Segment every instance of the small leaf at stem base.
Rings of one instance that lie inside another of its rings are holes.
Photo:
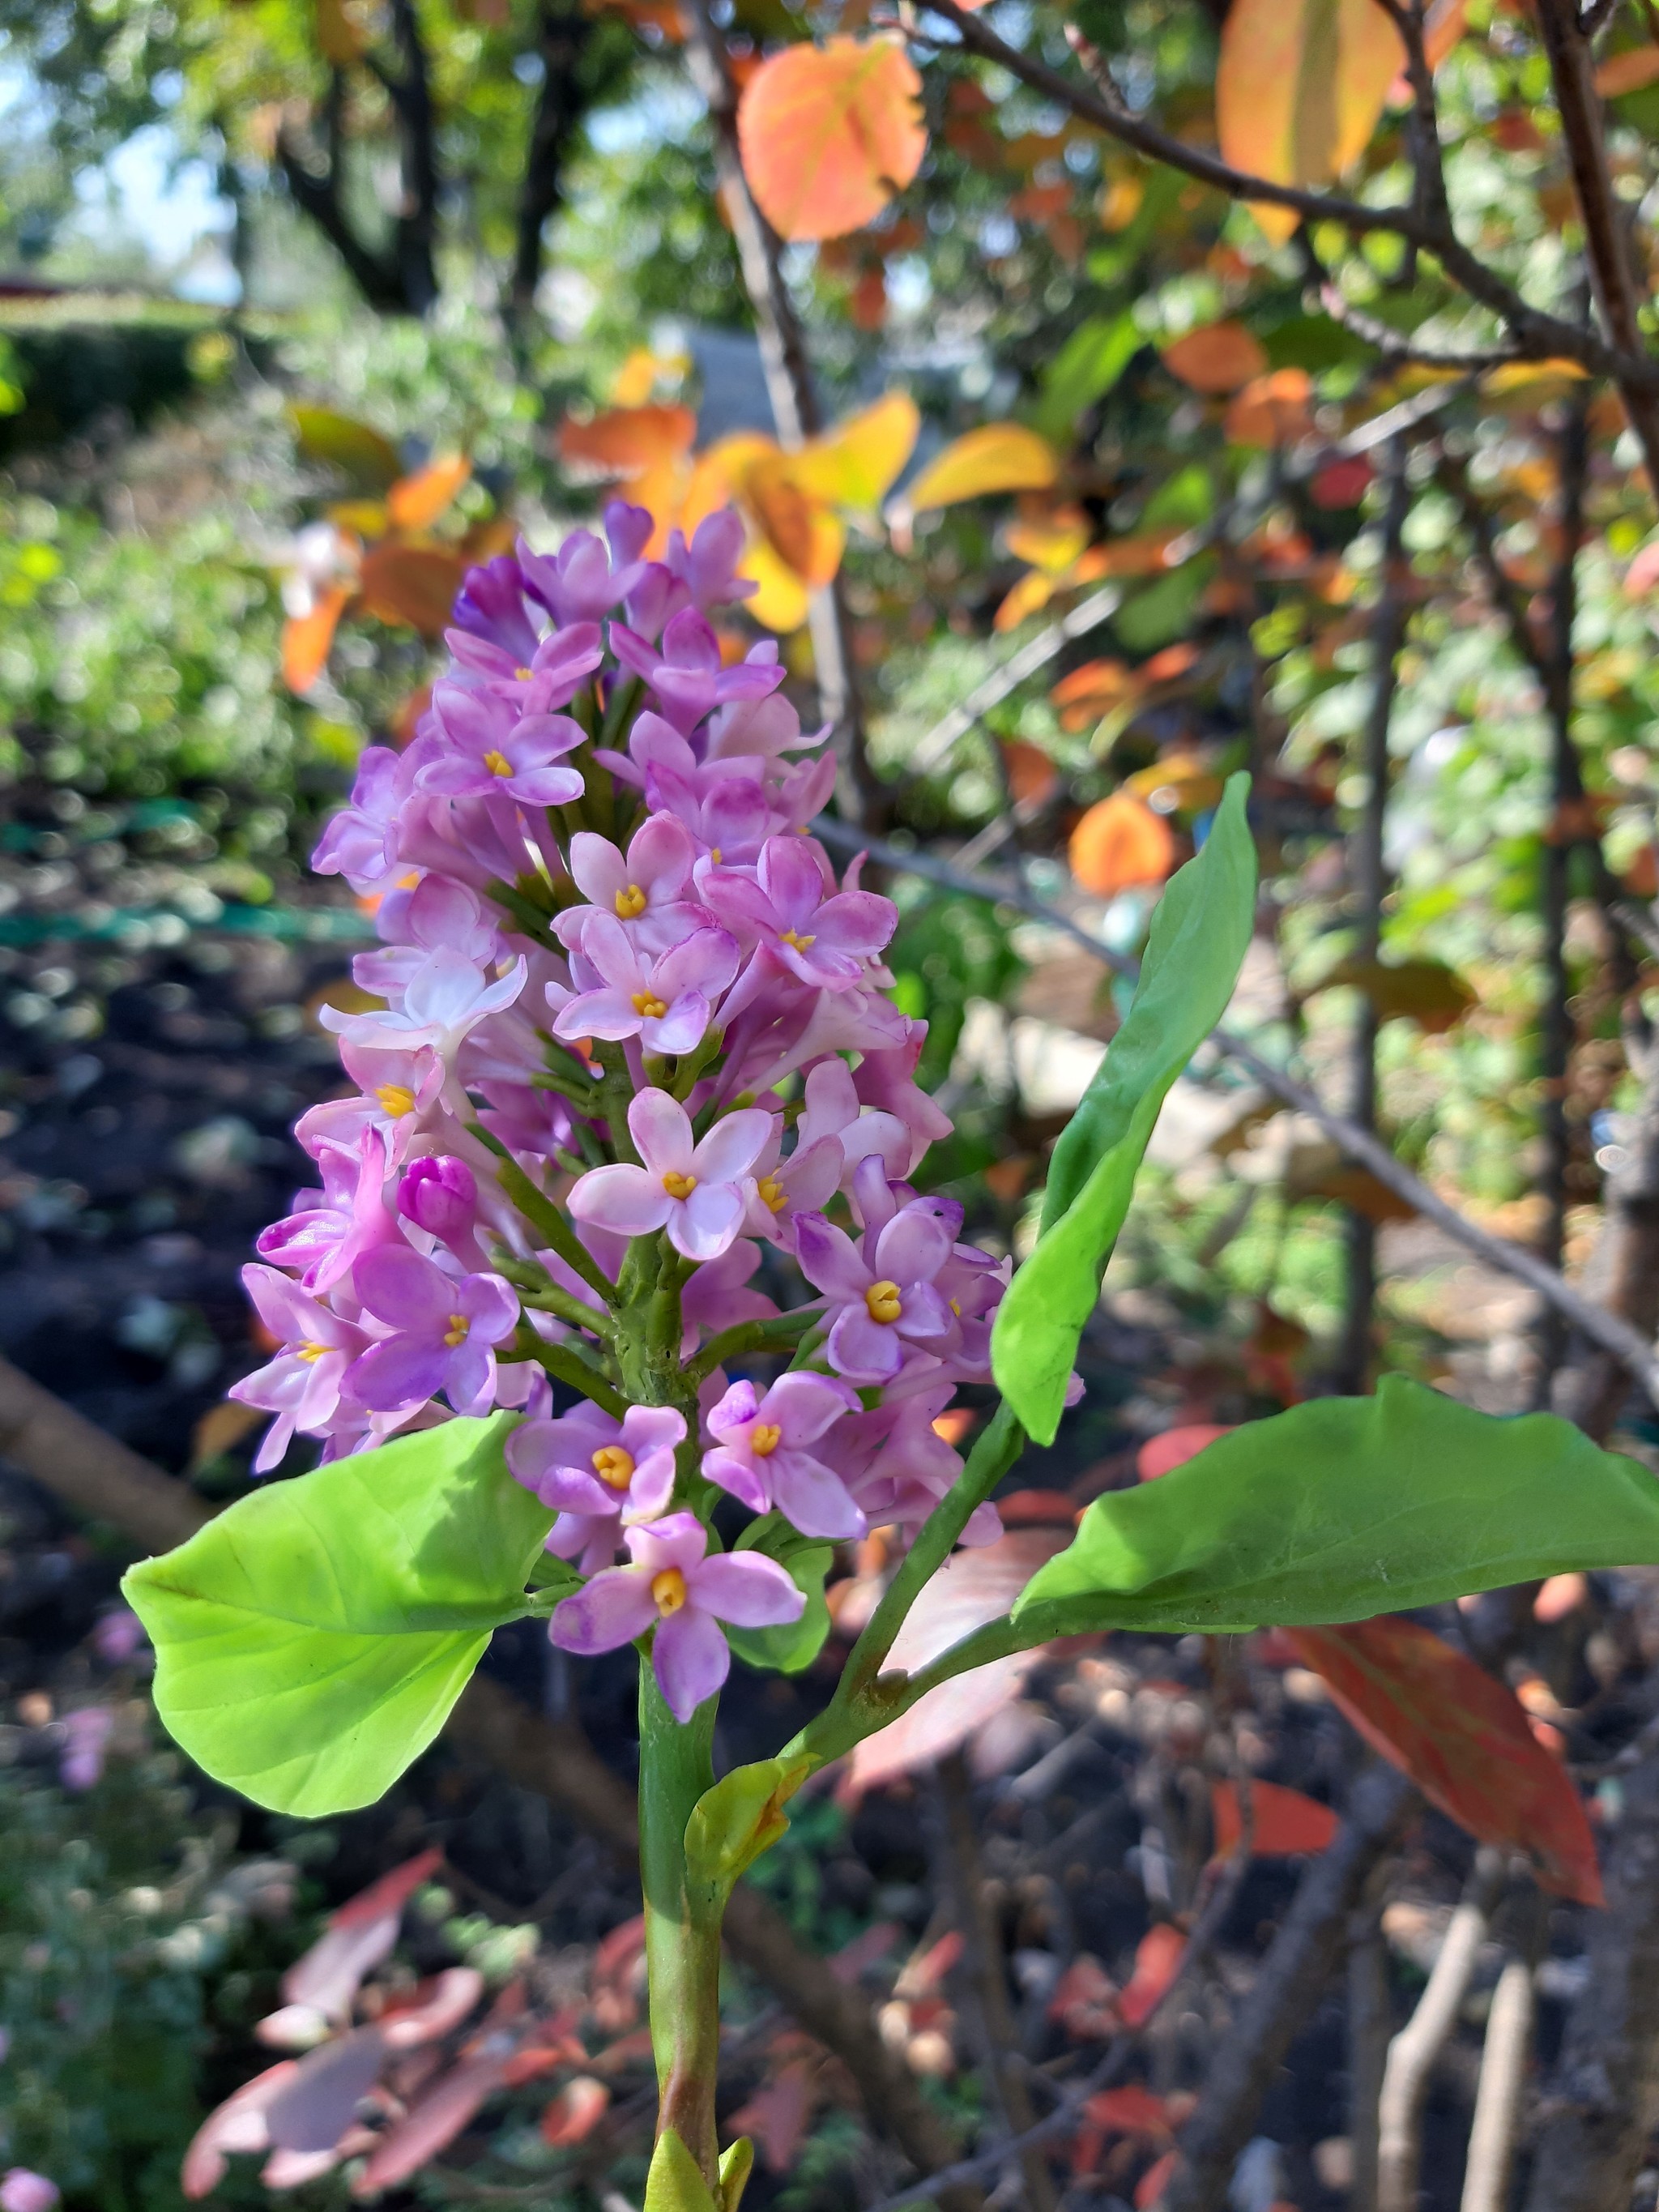
[[[664,2130],[655,2146],[645,2190],[643,2212],[722,2212],[690,2150],[672,2128]]]

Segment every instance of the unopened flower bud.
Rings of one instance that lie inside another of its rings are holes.
[[[400,1214],[445,1243],[453,1243],[471,1231],[476,1214],[477,1188],[474,1176],[465,1162],[452,1155],[422,1157],[407,1169],[399,1185],[397,1201]]]

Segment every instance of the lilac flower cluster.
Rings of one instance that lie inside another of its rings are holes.
[[[461,1414],[520,1411],[507,1450],[513,1471],[556,1515],[548,1548],[586,1578],[552,1613],[555,1642],[592,1653],[648,1636],[663,1695],[682,1720],[722,1683],[730,1662],[723,1624],[754,1628],[799,1620],[805,1600],[781,1559],[793,1537],[854,1539],[873,1522],[916,1527],[962,1468],[935,1425],[962,1382],[988,1376],[989,1329],[1006,1267],[961,1240],[962,1208],[913,1188],[921,1156],[951,1125],[913,1079],[926,1030],[884,995],[896,908],[834,867],[806,826],[830,795],[835,766],[781,692],[785,672],[769,641],[731,664],[708,617],[746,590],[732,575],[743,526],[724,513],[650,560],[651,517],[620,503],[550,557],[520,547],[470,573],[457,603],[447,665],[407,750],[365,751],[351,803],[328,824],[314,862],[375,902],[380,945],[355,963],[374,1012],[326,1012],[350,1086],[297,1125],[317,1179],[260,1238],[247,1289],[279,1352],[234,1394],[274,1415],[256,1465],[274,1468],[298,1431],[338,1456]],[[711,1517],[722,1493],[767,1520],[738,1550],[723,1551]],[[997,1533],[986,1507],[968,1540]]]

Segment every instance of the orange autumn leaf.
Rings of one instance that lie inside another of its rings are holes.
[[[459,454],[442,457],[392,484],[386,495],[386,507],[392,527],[409,532],[426,530],[446,512],[471,476],[471,462]]]
[[[579,2075],[568,2081],[544,2111],[538,2129],[543,2141],[554,2148],[564,2148],[585,2141],[602,2118],[611,2101],[611,2089],[592,2076]]]
[[[1157,1480],[1192,1459],[1221,1437],[1231,1432],[1230,1425],[1187,1424],[1158,1432],[1140,1446],[1136,1461],[1138,1480],[1143,1482]]]
[[[1060,476],[1060,458],[1053,447],[1038,434],[1014,422],[987,424],[951,441],[925,466],[903,495],[903,504],[912,514],[1000,492],[1048,489]]]
[[[1222,157],[1234,167],[1281,185],[1320,185],[1339,178],[1358,160],[1370,141],[1404,58],[1404,48],[1391,21],[1376,0],[1233,0],[1224,25],[1216,85],[1217,129]],[[1254,202],[1250,210],[1268,237],[1279,243],[1291,236],[1300,218],[1292,209]]]
[[[1334,1810],[1295,1790],[1254,1779],[1250,1784],[1251,1851],[1254,1856],[1289,1856],[1324,1851],[1334,1838],[1340,1822]],[[1243,1838],[1243,1824],[1237,1785],[1231,1782],[1217,1782],[1211,1786],[1215,1856],[1230,1857]]]
[[[1311,380],[1305,369],[1288,367],[1254,380],[1236,393],[1224,416],[1224,434],[1231,444],[1271,448],[1285,444],[1311,430]]]
[[[1058,785],[1059,771],[1053,759],[1038,747],[1024,740],[1004,740],[1000,745],[1010,791],[1017,805],[1036,808],[1045,803]]]
[[[920,80],[898,38],[883,36],[866,40],[836,36],[822,46],[796,44],[763,62],[744,90],[738,116],[740,150],[745,178],[763,214],[781,236],[792,240],[835,238],[868,224],[917,173],[927,141],[919,110]]]
[[[284,683],[294,692],[303,696],[316,683],[325,665],[338,622],[353,593],[348,587],[336,586],[321,592],[310,613],[285,622],[282,640],[282,672]]]
[[[454,600],[465,573],[465,563],[459,555],[440,548],[386,544],[373,549],[364,558],[359,582],[363,611],[383,621],[407,625],[429,639],[440,637],[451,621]]]
[[[1230,394],[1265,373],[1268,359],[1258,339],[1243,325],[1235,321],[1221,321],[1189,331],[1163,349],[1163,360],[1170,371],[1195,391],[1209,394]]]
[[[1120,790],[1088,809],[1073,830],[1067,852],[1073,875],[1081,888],[1099,897],[1111,897],[1125,889],[1164,882],[1175,863],[1175,838],[1166,822],[1139,799]]]
[[[810,496],[795,478],[789,457],[780,454],[757,463],[746,474],[742,490],[773,549],[809,589],[827,585],[839,570],[846,530],[835,514]]]
[[[1649,86],[1659,79],[1659,46],[1645,43],[1610,56],[1597,67],[1595,75],[1595,90],[1604,99],[1618,98]]]
[[[689,453],[696,435],[696,418],[690,409],[677,404],[612,409],[583,423],[567,418],[559,429],[559,450],[562,459],[608,475],[631,478],[679,460]]]
[[[1175,1979],[1187,1947],[1187,1938],[1178,1929],[1167,1922],[1153,1925],[1138,1946],[1133,1975],[1117,2000],[1117,2011],[1125,2026],[1139,2027],[1149,2017]]]
[[[908,461],[918,435],[921,417],[915,402],[904,392],[896,390],[810,442],[790,459],[792,474],[803,490],[817,501],[857,512],[874,513]]]

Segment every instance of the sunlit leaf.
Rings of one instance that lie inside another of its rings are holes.
[[[1192,389],[1208,394],[1229,394],[1267,370],[1268,358],[1260,342],[1241,322],[1221,321],[1191,331],[1164,349],[1162,357],[1166,367]]]
[[[922,470],[903,494],[903,504],[914,513],[1000,492],[1047,489],[1059,479],[1060,457],[1048,441],[1020,424],[1008,422],[985,425],[952,441]]]
[[[1126,1216],[1137,1173],[1164,1097],[1193,1053],[1220,1018],[1229,1000],[1254,926],[1256,868],[1245,811],[1248,777],[1233,777],[1200,854],[1174,877],[1157,909],[1132,1006],[1052,1155],[1037,1243],[1013,1278],[993,1324],[994,1375],[1008,1404],[1036,1441],[1049,1443],[1056,1433],[1079,1336],[1097,1300],[1102,1273]]]
[[[1611,55],[1599,64],[1595,74],[1595,89],[1603,99],[1614,99],[1644,88],[1659,80],[1659,44],[1643,43]]]
[[[1465,980],[1441,962],[1423,958],[1396,961],[1346,959],[1319,980],[1318,989],[1347,986],[1361,990],[1372,1004],[1380,1019],[1407,1017],[1431,1035],[1446,1032],[1477,1003],[1477,994]]]
[[[909,459],[920,426],[919,410],[908,393],[895,391],[846,421],[792,458],[792,471],[803,492],[824,503],[860,513],[875,512]]]
[[[1222,157],[1237,168],[1279,184],[1321,185],[1342,175],[1368,145],[1405,57],[1400,37],[1377,0],[1232,0],[1223,29],[1216,88],[1217,127]],[[1271,239],[1287,240],[1300,220],[1292,210],[1256,202],[1251,210]]]
[[[289,618],[283,625],[282,645],[282,670],[283,681],[289,690],[303,696],[315,684],[324,668],[340,617],[353,595],[351,589],[337,586],[321,592],[309,614]]]
[[[792,456],[780,455],[757,463],[745,473],[743,494],[776,556],[811,589],[828,584],[839,570],[845,539],[845,528],[832,511],[800,488]]]
[[[1408,1620],[1382,1616],[1341,1627],[1293,1629],[1290,1638],[1304,1663],[1323,1677],[1345,1715],[1373,1748],[1402,1769],[1432,1802],[1480,1839],[1527,1854],[1545,1887],[1593,1905],[1603,1902],[1594,1840],[1578,1792],[1563,1766],[1534,1738],[1523,1708],[1508,1688],[1429,1630]]]
[[[1163,882],[1175,862],[1174,836],[1166,821],[1139,798],[1120,790],[1088,809],[1076,824],[1068,843],[1068,860],[1079,886],[1097,896],[1111,897],[1127,887]]]
[[[744,611],[763,626],[783,635],[798,630],[807,622],[810,596],[806,586],[764,538],[757,538],[748,546],[738,566],[738,574],[757,585],[757,592],[744,602]]]
[[[368,490],[383,494],[398,477],[401,466],[395,446],[373,427],[332,410],[297,402],[288,409],[301,450],[307,458],[338,468]]]
[[[386,504],[392,525],[403,531],[421,531],[429,528],[450,507],[471,475],[471,462],[461,455],[441,458],[394,483],[388,489]]]
[[[185,1752],[217,1780],[275,1809],[313,1818],[374,1802],[437,1733],[497,1626],[521,1613],[526,1577],[541,1549],[551,1516],[507,1471],[501,1445],[516,1417],[499,1414],[489,1421],[458,1419],[242,1497],[179,1549],[131,1568],[122,1586],[157,1650],[155,1701],[161,1719]]]
[[[561,423],[558,441],[561,459],[604,475],[632,477],[688,454],[696,434],[696,417],[691,410],[678,404],[611,409],[582,423],[568,417]]]
[[[927,143],[919,109],[920,80],[898,37],[882,36],[866,40],[836,36],[822,46],[793,45],[763,63],[744,90],[738,118],[744,174],[762,210],[780,235],[788,240],[830,239],[869,223],[916,174]]]
[[[1480,1413],[1403,1376],[1387,1375],[1372,1398],[1316,1400],[1235,1430],[1159,1480],[1099,1498],[1086,1511],[1072,1548],[1039,1572],[1017,1608],[1016,1619],[1036,1638],[1116,1626],[1162,1632],[1228,1631],[1273,1623],[1298,1626],[1366,1619],[1386,1607],[1414,1607],[1577,1568],[1659,1563],[1659,1482],[1634,1461],[1601,1450],[1570,1424],[1544,1413],[1503,1419]]]

